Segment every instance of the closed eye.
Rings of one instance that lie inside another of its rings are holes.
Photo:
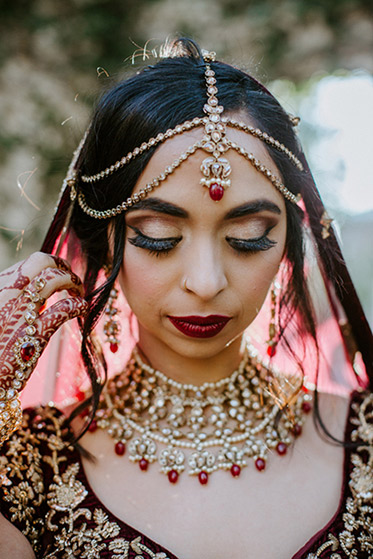
[[[171,250],[177,246],[177,244],[181,241],[182,237],[170,237],[158,238],[150,237],[141,232],[139,229],[133,226],[128,226],[137,234],[133,237],[129,237],[128,242],[134,246],[147,250],[152,254],[158,256],[162,254],[167,254]]]
[[[262,251],[266,251],[277,245],[277,241],[268,238],[268,234],[273,227],[269,227],[262,236],[248,239],[244,239],[227,236],[226,240],[229,244],[236,252],[241,253],[253,253]]]

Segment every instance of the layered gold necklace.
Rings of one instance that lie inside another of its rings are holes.
[[[285,455],[289,446],[301,433],[305,418],[311,409],[311,396],[299,376],[288,377],[276,375],[261,363],[253,351],[247,350],[238,368],[228,377],[216,382],[207,382],[200,386],[176,382],[143,362],[136,348],[126,368],[121,374],[109,380],[102,394],[97,412],[89,430],[93,432],[98,428],[105,429],[115,442],[114,449],[117,455],[123,456],[128,448],[129,460],[138,463],[141,471],[146,471],[151,463],[158,462],[162,473],[166,474],[171,483],[176,483],[181,473],[187,470],[189,475],[197,476],[202,485],[207,483],[210,474],[220,469],[229,471],[233,477],[239,476],[242,468],[252,461],[259,472],[265,470],[268,455],[275,450],[280,456]]]

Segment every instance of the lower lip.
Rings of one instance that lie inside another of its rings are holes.
[[[168,317],[171,323],[180,331],[184,334],[190,337],[197,338],[211,338],[220,333],[230,319],[231,318],[225,318],[213,323],[209,324],[197,324],[193,322],[189,322],[185,320],[181,320],[175,317],[169,316]]]

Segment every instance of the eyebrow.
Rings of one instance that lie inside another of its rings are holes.
[[[280,215],[281,211],[279,207],[274,203],[265,199],[257,200],[243,204],[237,207],[232,209],[225,215],[224,220],[228,220],[237,218],[252,214],[258,213],[264,211],[269,211],[276,214]]]
[[[151,197],[140,201],[133,206],[127,209],[127,213],[138,210],[147,209],[157,212],[181,218],[188,218],[189,216],[188,212],[179,206],[155,197]],[[259,199],[241,205],[232,209],[224,216],[224,220],[229,220],[264,211],[269,211],[276,214],[281,214],[280,208],[274,203],[265,199]]]
[[[151,197],[140,201],[133,206],[127,209],[127,213],[135,210],[148,209],[153,210],[153,211],[182,218],[187,218],[189,215],[187,211],[182,208],[171,203],[160,199],[155,197]]]

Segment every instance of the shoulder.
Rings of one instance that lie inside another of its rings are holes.
[[[315,539],[312,548],[312,552],[307,554],[307,559],[322,559],[335,556],[336,559],[345,559],[349,558],[366,559],[373,557],[373,542],[371,532],[373,517],[373,394],[368,391],[356,391],[348,398],[327,394],[320,395],[320,411],[328,407],[335,411],[330,413],[330,417],[338,416],[345,406],[345,422],[344,437],[345,447],[344,478],[342,496],[339,509],[332,522]],[[335,552],[330,556],[331,551]]]
[[[351,438],[353,442],[360,442],[371,449],[371,454],[373,451],[373,393],[369,391],[357,392],[353,394],[351,401],[350,423],[352,428],[351,433]],[[373,454],[372,454],[371,459],[373,459]]]
[[[345,494],[344,511],[342,517],[342,530],[337,534],[340,546],[348,557],[364,558],[372,557],[373,551],[373,541],[371,532],[373,519],[373,394],[369,392],[357,392],[352,395],[350,411],[346,431],[346,441],[351,447],[346,450],[345,471]]]
[[[23,414],[22,426],[18,429],[2,447],[0,451],[0,508],[5,520],[9,522],[26,536],[35,551],[39,551],[39,544],[44,528],[44,523],[43,519],[46,505],[46,491],[52,479],[56,461],[66,460],[65,456],[72,450],[69,442],[70,438],[64,415],[56,408],[48,406],[32,409],[26,409]]]
[[[23,411],[22,425],[2,446],[0,450],[0,465],[4,466],[6,459],[13,461],[17,459],[28,463],[32,457],[35,459],[41,451],[51,447],[54,441],[54,445],[59,441],[58,445],[60,449],[68,445],[69,437],[70,434],[65,415],[55,407],[46,406],[35,408],[28,408]]]
[[[322,420],[332,434],[341,440],[356,442],[360,441],[367,444],[373,445],[373,392],[366,390],[364,391],[355,391],[350,394],[342,395],[321,392],[317,394],[319,412]]]
[[[366,514],[366,517],[373,520],[373,394],[369,392],[355,394],[352,399],[351,409],[347,431],[347,440],[352,446],[349,452],[349,460],[346,465],[347,471],[350,496],[349,502],[354,510],[360,510],[362,515]]]

